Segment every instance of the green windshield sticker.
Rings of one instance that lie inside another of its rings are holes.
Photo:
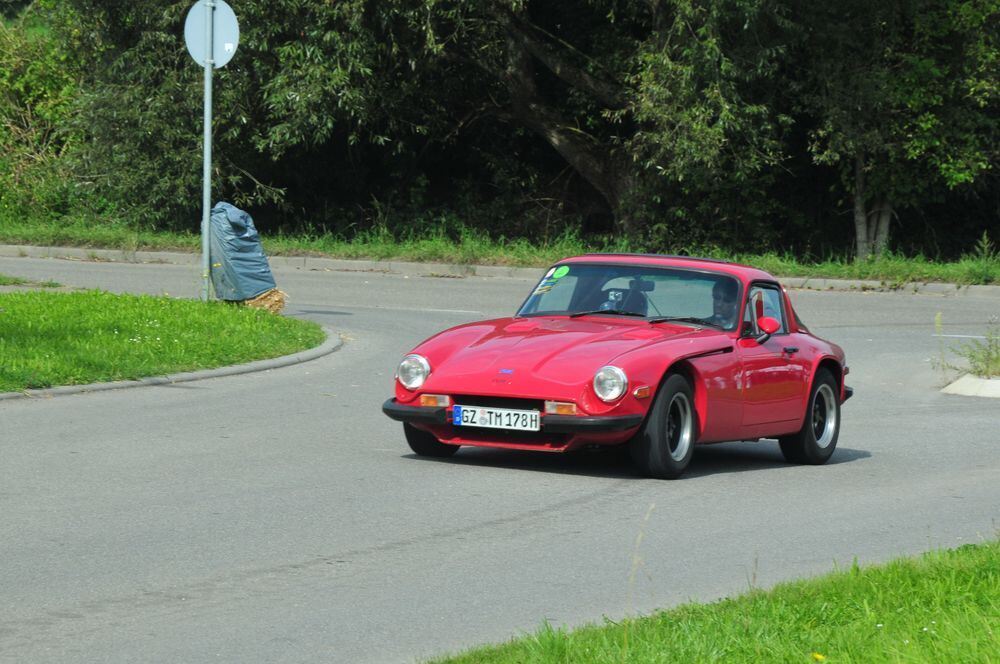
[[[552,276],[553,279],[559,279],[567,275],[570,270],[568,266],[559,266],[555,271]]]

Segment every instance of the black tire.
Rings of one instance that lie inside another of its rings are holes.
[[[404,422],[403,426],[406,439],[412,451],[417,454],[422,456],[439,457],[451,457],[459,448],[459,446],[446,444],[439,442],[433,434],[416,428],[409,424]]]
[[[780,438],[779,443],[782,454],[789,463],[820,465],[827,462],[835,450],[839,436],[840,420],[840,409],[839,388],[832,374],[826,369],[820,369],[814,379],[802,428],[796,434]]]
[[[685,471],[693,455],[696,433],[696,421],[692,389],[687,380],[679,374],[669,375],[658,392],[649,414],[642,428],[629,444],[631,456],[638,469],[647,476],[664,479],[675,479]]]

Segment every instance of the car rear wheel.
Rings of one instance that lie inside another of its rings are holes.
[[[444,444],[438,441],[434,435],[428,432],[418,429],[410,424],[404,422],[403,426],[406,439],[412,451],[421,456],[442,457],[451,457],[459,448],[459,446]]]
[[[840,417],[840,405],[837,382],[827,369],[819,369],[814,380],[802,429],[794,435],[780,438],[779,443],[783,455],[788,462],[817,465],[823,464],[833,455],[839,435]]]
[[[640,471],[648,476],[665,479],[678,478],[688,466],[693,455],[696,432],[692,390],[687,380],[679,374],[673,374],[667,378],[657,395],[643,428],[630,443],[630,450],[633,460]]]

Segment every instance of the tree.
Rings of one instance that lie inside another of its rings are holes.
[[[684,182],[697,187],[716,181],[721,170],[737,184],[745,184],[756,173],[779,160],[781,151],[776,131],[776,120],[763,98],[772,91],[756,84],[774,71],[781,49],[781,10],[769,2],[705,2],[697,0],[652,0],[645,2],[538,3],[518,2],[490,10],[484,20],[465,19],[485,31],[460,41],[469,45],[458,53],[504,85],[505,96],[493,99],[498,116],[519,122],[547,142],[601,195],[615,218],[617,230],[630,237],[651,217],[648,203],[641,199],[654,190]],[[648,184],[650,175],[662,181]]]
[[[1000,5],[994,0],[978,1],[897,0],[880,3],[852,0],[833,5],[813,4],[804,7],[802,38],[792,61],[798,65],[789,75],[803,114],[813,123],[811,150],[816,163],[836,165],[853,200],[856,258],[863,259],[888,248],[891,222],[900,208],[924,204],[940,184],[951,189],[976,182],[996,163],[998,152],[998,25]]]
[[[296,163],[324,161],[366,162],[372,170],[415,171],[433,144],[460,153],[462,139],[524,128],[553,150],[602,200],[619,231],[632,237],[654,214],[648,200],[670,196],[662,190],[678,186],[696,189],[724,169],[738,186],[778,158],[780,150],[767,104],[760,101],[756,84],[772,72],[781,47],[774,44],[776,10],[768,0],[709,2],[704,0],[557,2],[506,1],[490,3],[417,1],[315,3],[302,0],[247,1],[238,5],[243,27],[239,57],[218,73],[216,134],[220,179],[239,203],[288,205],[287,187],[294,187]],[[188,137],[197,126],[200,79],[177,38],[188,2],[46,0],[54,15],[70,13],[97,39],[81,47],[95,74],[81,104],[78,128],[87,138],[80,153],[81,172],[95,175],[94,184],[137,211],[134,216],[165,224],[188,215],[185,201],[197,201],[196,143]],[[362,167],[344,173],[347,178],[373,172]],[[476,136],[469,133],[475,124],[493,124]],[[78,24],[63,20],[62,29],[81,31]],[[755,53],[762,39],[774,48]]]
[[[358,153],[376,146],[397,156],[413,149],[408,139],[428,134],[423,91],[433,88],[421,75],[434,75],[421,61],[433,52],[416,28],[424,19],[418,9],[391,2],[375,13],[363,2],[316,3],[297,0],[240,2],[241,40],[239,56],[217,73],[215,92],[216,181],[222,194],[245,206],[272,204],[292,213],[295,209],[285,190],[315,173],[329,172],[329,151],[338,150],[339,172],[348,180],[357,169]],[[184,227],[197,218],[199,170],[201,107],[201,73],[189,58],[180,35],[190,1],[137,0],[133,1],[45,0],[55,30],[66,37],[80,35],[70,42],[91,75],[79,100],[75,129],[83,137],[76,155],[80,177],[119,204],[126,217],[152,225]]]
[[[752,241],[753,248],[811,244],[836,214],[827,178],[836,178],[853,203],[858,257],[888,246],[893,218],[910,233],[915,214],[968,194],[986,211],[997,154],[997,0],[901,0],[804,5],[781,0],[503,0],[475,3],[452,0],[243,0],[234,4],[242,24],[240,52],[216,77],[215,141],[217,193],[287,227],[346,232],[399,205],[408,219],[435,210],[464,216],[497,234],[537,232],[528,207],[539,201],[560,219],[586,215],[591,230],[614,231],[649,249]],[[133,223],[195,229],[200,201],[201,73],[187,55],[180,35],[190,0],[37,0],[60,43],[85,75],[61,131],[78,188]]]
[[[21,12],[30,4],[30,0],[0,0],[0,16],[7,17],[12,17],[16,16]]]
[[[64,211],[73,191],[66,181],[67,169],[60,159],[72,138],[59,130],[69,117],[81,72],[53,38],[34,25],[34,16],[26,12],[9,22],[0,22],[0,211],[17,217],[26,208],[51,208],[50,212]]]

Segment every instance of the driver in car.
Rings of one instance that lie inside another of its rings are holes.
[[[713,298],[713,315],[706,320],[711,323],[728,329],[735,325],[738,305],[738,283],[732,279],[724,279],[715,283],[712,290]]]

